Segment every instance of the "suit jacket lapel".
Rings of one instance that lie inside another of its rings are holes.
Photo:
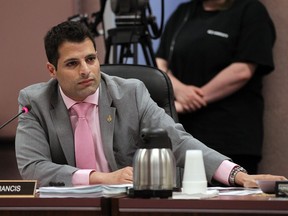
[[[103,148],[106,158],[112,170],[113,171],[118,169],[113,150],[113,139],[115,119],[115,115],[116,109],[115,107],[111,107],[112,103],[112,99],[110,95],[108,94],[106,84],[101,78],[100,92],[99,97],[99,119],[101,131],[101,133]]]
[[[73,131],[70,120],[68,112],[66,107],[61,96],[60,97],[60,92],[61,91],[57,90],[57,94],[51,100],[52,105],[53,107],[50,111],[52,120],[54,124],[55,128],[57,134],[66,159],[68,164],[72,166],[75,166],[74,148],[73,142],[74,144],[74,138]],[[70,127],[68,126],[66,125],[70,125]]]
[[[112,171],[116,170],[118,169],[113,150],[113,142],[114,126],[116,107],[111,107],[112,103],[112,99],[107,90],[106,83],[101,79],[100,91],[99,98],[99,118],[101,133],[103,148],[105,156],[109,164]],[[55,126],[55,129],[59,139],[59,141],[64,153],[68,164],[72,166],[76,165],[74,154],[74,138],[73,131],[67,109],[60,94],[59,90],[57,90],[57,94],[51,99],[52,108],[50,112],[52,120]],[[68,123],[71,127],[66,127]]]

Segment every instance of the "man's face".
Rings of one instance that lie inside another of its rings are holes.
[[[50,73],[51,77],[56,78],[58,82],[66,96],[76,101],[82,101],[87,97],[95,92],[99,86],[100,80],[100,66],[96,51],[91,40],[87,38],[82,42],[78,43],[74,42],[65,42],[58,48],[59,56],[57,67],[57,71],[51,63],[47,62],[47,67]]]

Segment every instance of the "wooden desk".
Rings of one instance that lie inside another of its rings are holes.
[[[133,215],[140,216],[146,216],[163,215],[167,216],[182,215],[193,215],[197,216],[210,215],[226,215],[243,215],[247,216],[256,215],[288,215],[288,200],[274,199],[271,200],[271,197],[255,195],[256,196],[220,196],[216,198],[203,200],[183,200],[161,199],[144,199],[120,197],[118,198],[37,198],[0,198],[0,215],[3,216],[58,216],[96,216],[100,215],[109,216],[129,216]]]
[[[143,199],[119,198],[120,199],[113,198],[111,203],[112,205],[112,216],[135,215],[139,216],[146,215],[144,216],[163,215],[167,216],[174,215],[195,215],[199,216],[206,215],[243,215],[247,216],[252,215],[273,215],[277,214],[288,215],[288,200],[278,199],[276,200],[271,197],[256,195],[251,196],[220,196],[216,198],[201,200],[183,200],[161,199]]]
[[[110,215],[110,208],[108,199],[100,198],[0,198],[0,215],[3,216],[37,216],[41,215],[50,216],[61,216],[67,216],[65,215],[74,216],[85,216]]]

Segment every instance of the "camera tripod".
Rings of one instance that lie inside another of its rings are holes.
[[[106,48],[105,63],[109,63],[109,60],[111,47],[113,47],[113,52],[112,63],[116,63],[123,64],[123,58],[133,58],[133,64],[138,64],[138,44],[140,44],[145,58],[146,64],[152,66],[156,67],[156,63],[155,56],[153,51],[151,39],[144,25],[140,25],[138,26],[123,26],[115,28],[108,30],[108,36],[106,42]],[[118,50],[118,46],[120,46],[120,52],[119,59],[117,59]],[[132,51],[131,49],[132,46]]]

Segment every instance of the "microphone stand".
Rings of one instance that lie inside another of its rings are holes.
[[[15,116],[0,126],[0,130],[8,124],[19,116],[24,113],[28,113],[31,109],[31,106],[29,105],[27,105],[23,107],[21,112],[20,112]]]
[[[8,124],[15,119],[20,115],[26,111],[22,111],[15,116],[0,126],[0,130],[1,129],[7,125]]]

